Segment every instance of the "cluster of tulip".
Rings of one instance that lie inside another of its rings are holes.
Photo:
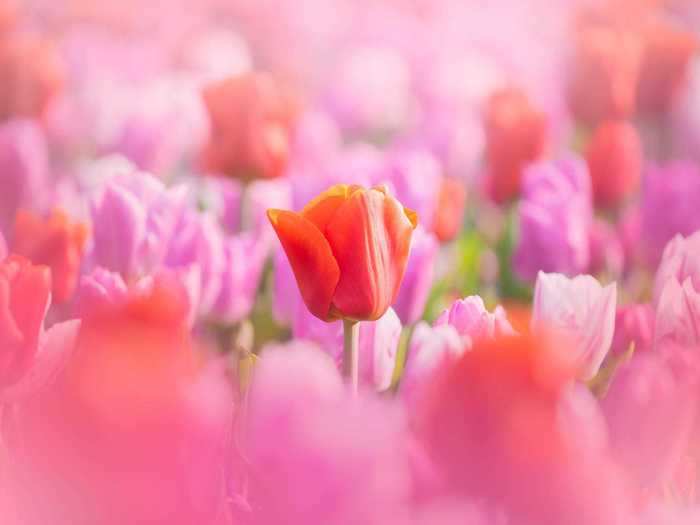
[[[457,525],[688,525],[700,523],[700,214],[700,3],[696,0],[333,0],[160,0],[0,0],[0,524],[5,525]]]

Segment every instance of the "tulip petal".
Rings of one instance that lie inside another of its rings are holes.
[[[334,292],[340,277],[340,270],[331,250],[329,243],[318,228],[310,221],[301,215],[294,212],[270,209],[268,213],[268,217],[279,238],[291,265],[300,291],[306,305],[313,315],[327,321],[331,319],[329,312]]]
[[[324,232],[340,268],[340,277],[333,301],[333,306],[347,318],[362,320],[376,320],[384,314],[396,297],[406,266],[413,224],[398,201],[377,189],[354,192],[337,211]]]
[[[306,219],[315,224],[319,231],[323,233],[337,211],[347,200],[352,194],[362,187],[355,185],[338,184],[333,186],[310,201],[302,210],[301,215]]]

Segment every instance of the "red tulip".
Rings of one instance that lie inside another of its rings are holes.
[[[442,242],[450,241],[455,238],[461,230],[464,214],[467,195],[466,188],[464,182],[454,178],[445,177],[442,181],[438,197],[438,202],[433,223],[433,231],[437,237]]]
[[[26,117],[43,118],[51,101],[60,89],[63,81],[63,68],[56,50],[47,42],[30,35],[14,34],[0,40],[0,110],[0,121],[15,117]]]
[[[618,205],[637,188],[640,178],[643,159],[642,144],[635,127],[625,122],[611,121],[602,124],[597,128],[586,150],[586,158],[591,178],[596,205],[609,206],[614,206]]]
[[[489,168],[488,186],[492,197],[499,202],[506,201],[518,196],[523,168],[529,163],[539,159],[545,151],[547,123],[545,115],[532,105],[524,93],[516,89],[505,89],[494,94],[489,101],[486,116],[486,155]]]
[[[210,118],[211,132],[210,141],[202,153],[203,167],[210,171],[245,179],[278,177],[285,171],[291,146],[292,134],[296,113],[296,104],[289,92],[285,90],[267,74],[253,73],[229,78],[211,85],[204,89],[203,96]]]
[[[326,321],[342,318],[353,320],[376,320],[383,315],[396,298],[406,267],[412,232],[417,224],[417,216],[413,211],[406,209],[382,187],[367,189],[354,185],[336,185],[315,198],[299,213],[281,210],[268,210],[268,216],[280,240],[292,267],[304,302],[313,315]]]
[[[54,302],[59,303],[66,301],[72,296],[76,287],[81,263],[88,235],[88,229],[85,224],[78,222],[73,222],[63,210],[56,209],[45,219],[25,210],[21,210],[17,213],[14,230],[13,251],[28,258],[36,264],[42,264],[47,266],[51,269],[52,277],[52,292]]]

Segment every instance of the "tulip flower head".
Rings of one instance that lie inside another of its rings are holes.
[[[369,189],[341,184],[332,187],[308,203],[300,213],[273,209],[268,210],[268,216],[283,246],[295,275],[304,302],[313,315],[327,321],[342,318],[352,320],[375,320],[381,317],[395,300],[406,268],[412,232],[417,225],[417,217],[414,212],[405,208],[382,187]]]

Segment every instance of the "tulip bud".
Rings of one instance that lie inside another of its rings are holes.
[[[547,121],[543,113],[533,106],[525,94],[517,89],[506,89],[495,93],[489,100],[485,121],[486,137],[486,158],[489,170],[487,183],[490,194],[498,202],[503,202],[516,197],[520,190],[520,183],[524,167],[529,163],[537,160],[543,155],[546,144]]]
[[[268,75],[259,73],[247,73],[217,82],[206,87],[203,93],[204,100],[211,122],[211,138],[202,153],[202,162],[205,170],[243,179],[279,177],[285,171],[291,147],[292,135],[296,112],[296,103],[289,94]]]
[[[354,320],[375,320],[383,315],[396,298],[407,264],[411,235],[417,224],[417,217],[414,212],[406,209],[381,186],[367,190],[359,186],[336,185],[314,199],[299,213],[274,209],[268,210],[268,216],[280,240],[292,267],[304,302],[312,314],[326,321],[342,318]]]
[[[631,195],[638,187],[643,159],[642,144],[636,129],[630,123],[610,121],[600,125],[595,132],[586,150],[586,158],[591,178],[595,203],[602,206],[616,206],[621,204],[627,196]]]

